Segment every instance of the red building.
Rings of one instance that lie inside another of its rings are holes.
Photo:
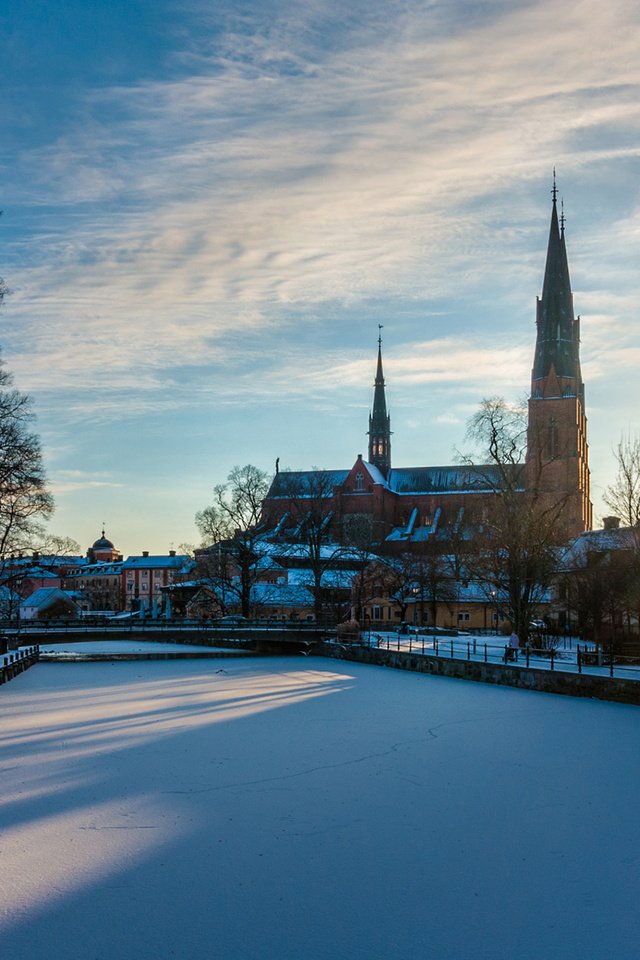
[[[368,460],[359,455],[350,469],[330,471],[277,472],[263,506],[263,522],[273,536],[296,540],[306,516],[320,507],[336,539],[345,540],[355,524],[369,527],[373,541],[392,549],[408,544],[453,539],[483,525],[500,484],[497,465],[393,467],[391,455],[391,426],[386,404],[381,345],[379,338],[373,406],[369,419]],[[568,539],[592,527],[584,389],[579,361],[579,318],[575,318],[565,242],[564,217],[558,218],[556,185],[554,180],[551,220],[542,295],[537,302],[537,329],[528,413],[528,449],[522,483],[524,489],[540,482],[542,493],[563,504],[563,533]]]

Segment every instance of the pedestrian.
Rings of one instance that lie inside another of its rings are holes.
[[[509,639],[509,652],[510,654],[509,659],[518,660],[519,640],[517,633],[513,631]]]

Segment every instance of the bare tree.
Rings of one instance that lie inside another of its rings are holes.
[[[436,627],[439,609],[445,604],[451,612],[451,605],[458,597],[458,582],[453,574],[451,558],[442,552],[441,545],[432,545],[426,544],[419,550],[413,551],[407,558],[408,563],[407,570],[413,592],[413,599],[417,605],[420,623],[425,624],[425,606],[431,614],[431,624]]]
[[[72,538],[62,535],[54,534],[50,532],[46,532],[44,538],[35,544],[38,554],[54,556],[58,558],[76,557],[82,554],[82,549],[79,543]]]
[[[617,472],[614,482],[607,487],[603,495],[604,502],[625,525],[632,527],[640,525],[640,436],[622,438],[613,452],[617,465]]]
[[[480,522],[468,560],[474,578],[484,585],[489,595],[496,595],[505,609],[513,628],[523,643],[528,639],[529,626],[538,605],[545,597],[556,569],[557,547],[564,537],[564,515],[566,495],[551,496],[545,481],[545,470],[551,461],[541,459],[526,461],[527,427],[525,410],[511,407],[501,398],[494,397],[483,401],[479,411],[469,422],[467,438],[476,442],[488,463],[478,465],[474,457],[466,456],[462,459],[480,476],[493,495]]]
[[[53,500],[46,488],[46,480],[39,438],[29,429],[34,418],[30,398],[13,387],[13,379],[0,360],[0,580],[8,558],[32,551],[35,545],[45,537],[41,522],[53,512]]]
[[[195,521],[207,549],[198,552],[199,572],[213,585],[218,587],[214,590],[215,595],[226,597],[223,608],[232,602],[239,604],[243,616],[250,617],[252,604],[251,593],[258,576],[256,544],[263,500],[269,488],[269,478],[267,473],[249,464],[242,467],[235,466],[229,474],[226,483],[216,485],[213,490],[213,503],[196,514]]]
[[[350,549],[338,540],[333,511],[333,473],[314,468],[311,472],[303,474],[293,474],[280,473],[281,492],[289,499],[289,511],[294,525],[293,540],[303,551],[301,558],[309,570],[309,581],[306,585],[314,596],[314,616],[318,622],[326,615],[335,615],[337,610],[342,611],[347,608],[349,601],[348,591],[339,588],[330,574],[346,564]],[[353,526],[350,533],[352,548],[362,540],[363,530],[359,524]]]

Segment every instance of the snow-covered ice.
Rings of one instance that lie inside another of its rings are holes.
[[[138,653],[142,654],[159,653],[208,653],[224,651],[229,652],[227,648],[209,646],[193,644],[178,644],[174,642],[155,641],[113,640],[106,640],[40,643],[41,654],[52,653],[59,655],[67,653],[74,655],[83,654],[127,654]]]
[[[275,658],[36,665],[2,688],[0,902],[2,955],[20,960],[289,960],[634,960],[638,956],[640,827],[637,813],[640,763],[637,707],[544,694],[313,658]]]

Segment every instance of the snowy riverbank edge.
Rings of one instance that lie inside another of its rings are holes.
[[[471,660],[453,659],[442,656],[422,656],[416,653],[333,643],[323,643],[321,654],[330,658],[381,666],[433,675],[571,696],[640,705],[640,685],[639,681],[589,674],[579,674],[558,670],[552,671],[515,664],[504,664]]]

